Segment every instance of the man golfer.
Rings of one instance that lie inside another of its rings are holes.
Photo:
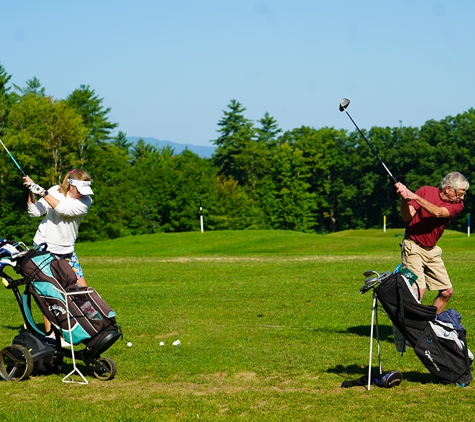
[[[417,282],[419,289],[421,302],[427,288],[439,292],[433,304],[437,309],[437,313],[441,313],[445,308],[454,290],[442,259],[442,250],[436,243],[442,235],[446,227],[454,217],[462,211],[464,207],[463,199],[469,186],[467,179],[460,172],[451,172],[444,177],[439,188],[430,186],[422,186],[415,193],[409,190],[406,186],[399,182],[395,184],[398,193],[403,199],[401,203],[401,212],[403,220],[407,223],[404,240],[401,245],[402,268],[407,268],[417,276]]]

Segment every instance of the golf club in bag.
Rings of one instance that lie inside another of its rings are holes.
[[[346,98],[343,98],[340,103],[339,108],[340,112],[346,111],[345,112],[353,123],[356,128],[359,132],[370,148],[374,154],[378,159],[388,174],[396,184],[398,182],[397,180],[392,174],[381,158],[376,151],[372,145],[366,138],[360,129],[350,115],[346,110],[350,103],[350,100]]]

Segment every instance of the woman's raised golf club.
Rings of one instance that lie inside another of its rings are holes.
[[[5,150],[13,161],[19,170],[22,172],[23,176],[27,176],[26,175],[20,166],[12,155],[2,141],[0,139],[0,142]]]
[[[350,115],[346,110],[350,103],[350,100],[346,98],[343,98],[340,103],[339,108],[340,112],[346,111],[345,112],[353,123],[356,128],[359,132],[370,148],[374,154],[379,160],[382,165],[388,174],[393,180],[396,184],[398,182],[387,167],[380,157],[371,144],[366,138],[362,132],[356,124]]]

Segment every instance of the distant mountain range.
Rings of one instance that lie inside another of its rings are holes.
[[[203,158],[210,158],[214,152],[216,148],[211,146],[200,146],[188,144],[180,144],[165,140],[159,140],[155,138],[149,137],[138,137],[128,136],[127,139],[129,142],[136,143],[139,139],[143,139],[145,143],[152,145],[161,149],[166,146],[170,146],[174,151],[175,155],[180,153],[184,150],[187,149],[193,152],[199,156]]]

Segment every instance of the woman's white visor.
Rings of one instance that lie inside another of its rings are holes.
[[[76,186],[76,187],[80,194],[85,195],[92,195],[94,194],[91,188],[91,181],[84,181],[80,180],[70,179],[68,180],[70,185]]]

